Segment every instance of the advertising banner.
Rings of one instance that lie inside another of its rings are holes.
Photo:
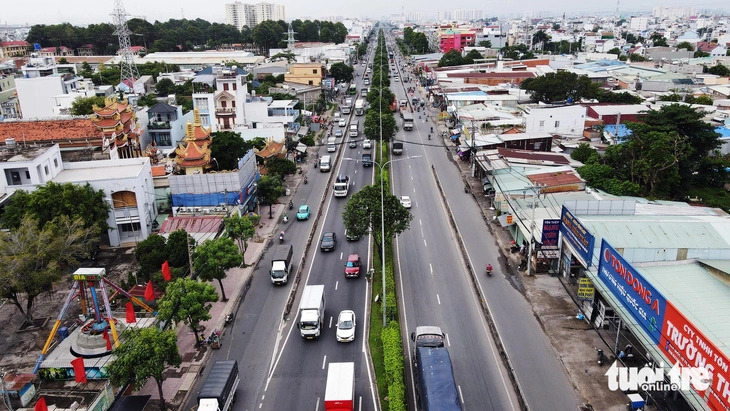
[[[558,241],[560,229],[560,219],[544,219],[543,223],[541,241],[542,249],[557,249],[558,245]]]
[[[730,358],[721,351],[707,338],[680,312],[668,301],[666,307],[665,321],[663,325],[661,337],[657,347],[675,364],[679,363],[681,367],[702,367],[708,370],[710,375],[710,384],[708,392],[696,391],[705,398],[710,409],[715,410],[723,410],[730,409]]]
[[[587,268],[591,266],[591,261],[595,238],[564,205],[562,211],[560,227],[560,231],[563,235],[563,239],[569,243],[576,252],[575,257],[582,261],[583,265]]]
[[[603,239],[601,247],[601,255],[598,273],[600,279],[611,291],[634,318],[645,330],[655,343],[659,343],[667,304],[665,298],[627,262],[623,258],[616,250]]]

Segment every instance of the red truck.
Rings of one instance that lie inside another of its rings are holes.
[[[355,402],[354,399],[354,362],[345,362],[343,363],[330,363],[328,367],[328,371],[326,387],[324,399],[324,411],[353,411]]]

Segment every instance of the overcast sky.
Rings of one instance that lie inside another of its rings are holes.
[[[400,13],[402,8],[407,12],[417,10],[424,14],[453,9],[486,9],[489,16],[539,16],[560,15],[564,12],[569,15],[600,13],[613,13],[616,9],[616,1],[556,0],[548,2],[541,0],[458,0],[453,2],[440,0],[346,0],[342,1],[322,0],[267,0],[285,5],[286,19],[320,18],[330,16],[361,17],[365,16],[380,17],[395,13]],[[66,22],[76,25],[86,25],[91,23],[110,22],[114,0],[3,0],[5,6],[0,14],[0,24],[52,24]],[[201,18],[213,22],[224,22],[224,4],[233,1],[225,0],[124,0],[126,11],[133,17],[145,17],[148,21],[178,19],[183,16],[188,19]],[[695,7],[699,9],[725,10],[729,14],[730,6],[728,0],[702,0],[698,1],[684,0],[618,0],[620,13],[627,16],[639,10],[649,10],[654,6],[668,6]]]

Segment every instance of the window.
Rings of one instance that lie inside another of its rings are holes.
[[[222,108],[226,108],[227,106],[227,102],[223,100],[221,102],[221,106]]]
[[[25,171],[26,179],[30,180],[31,176],[30,178],[30,174],[28,170]]]
[[[317,74],[318,69],[317,71],[317,69],[313,69],[313,74]]]
[[[308,83],[309,85],[313,85],[313,81],[311,80],[309,80]]]
[[[208,115],[205,115],[201,116],[201,124],[205,126],[209,125],[210,124],[209,117]]]
[[[44,166],[44,170],[46,176],[47,174],[48,176],[49,172],[48,166]]]
[[[232,102],[232,107],[235,108],[236,106],[236,102],[234,99]]]
[[[204,98],[195,98],[194,101],[195,105],[194,103],[195,108],[197,108],[202,111],[207,111],[209,110],[208,105],[208,99]]]
[[[164,146],[170,146],[171,144],[171,138],[170,133],[156,133],[158,134],[154,134],[154,138],[157,145]]]
[[[138,223],[132,223],[122,224],[118,225],[118,229],[122,231],[120,232],[127,233],[132,233],[139,232],[141,228],[141,227],[140,223],[136,222]]]
[[[58,166],[58,159],[54,158],[54,167],[57,168]]]
[[[234,82],[232,85],[232,88],[234,91],[237,90],[237,83]]]
[[[560,125],[560,121],[555,121],[555,128],[558,128]]]
[[[223,87],[224,91],[228,91],[229,89],[229,84],[227,83],[223,83]]]
[[[542,119],[539,123],[540,128],[541,127],[545,127],[544,126],[545,121],[543,120]]]

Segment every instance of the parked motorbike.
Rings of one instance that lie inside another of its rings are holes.
[[[307,184],[308,181],[306,175],[304,177],[304,184]]]
[[[596,348],[595,349],[597,352],[597,362],[599,366],[602,366],[607,359],[602,349]]]
[[[470,188],[467,182],[464,187],[464,189],[465,193],[469,193]]]
[[[293,203],[290,199],[288,206],[288,207],[290,210],[293,209]]]
[[[233,317],[233,313],[230,313],[226,315],[224,325],[225,326],[229,325],[233,320],[234,316]]]

